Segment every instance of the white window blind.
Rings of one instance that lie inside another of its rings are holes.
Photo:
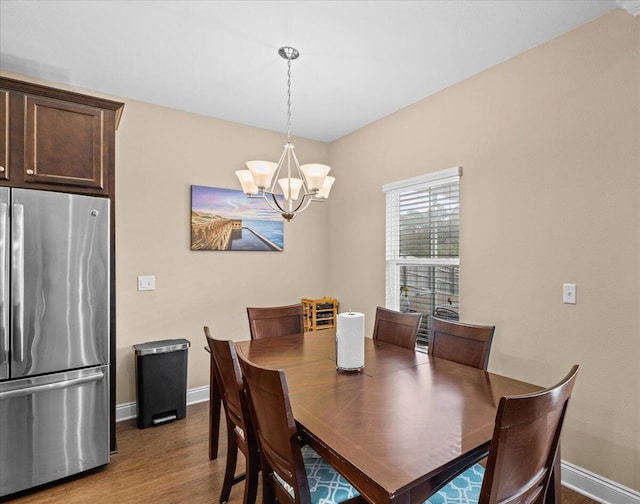
[[[461,173],[459,166],[430,174],[384,185],[383,190],[386,194],[386,307],[402,311],[419,312],[423,314],[418,340],[419,345],[427,345],[431,316],[436,312],[443,317],[456,318],[459,311],[459,184]]]

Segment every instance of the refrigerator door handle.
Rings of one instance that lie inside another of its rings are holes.
[[[7,247],[8,221],[8,205],[5,203],[0,203],[0,364],[4,364],[8,363],[9,344],[9,329],[8,325],[9,319],[8,308],[8,280]]]
[[[12,287],[13,321],[14,353],[11,358],[15,362],[22,362],[24,359],[24,306],[23,302],[24,296],[24,206],[20,204],[13,204],[12,254]]]
[[[89,375],[67,380],[17,389],[0,392],[0,400],[31,395],[40,392],[48,391],[70,387],[86,383],[103,380],[104,376],[104,373],[95,373]]]

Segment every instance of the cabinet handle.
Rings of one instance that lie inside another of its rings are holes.
[[[26,170],[26,173],[29,175],[33,175],[34,173],[35,172],[31,169],[27,169],[29,170]]]
[[[0,173],[3,173],[5,171],[5,167],[4,166],[0,166]]]

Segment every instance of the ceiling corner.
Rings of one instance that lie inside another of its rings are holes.
[[[635,16],[640,15],[640,0],[617,0],[618,5],[629,13]]]

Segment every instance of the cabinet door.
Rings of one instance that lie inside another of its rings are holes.
[[[8,180],[9,172],[9,110],[9,92],[0,89],[0,180]]]
[[[31,95],[25,95],[24,162],[24,183],[55,184],[103,190],[107,190],[106,170],[108,150],[108,138],[103,123],[103,110],[91,106]]]

